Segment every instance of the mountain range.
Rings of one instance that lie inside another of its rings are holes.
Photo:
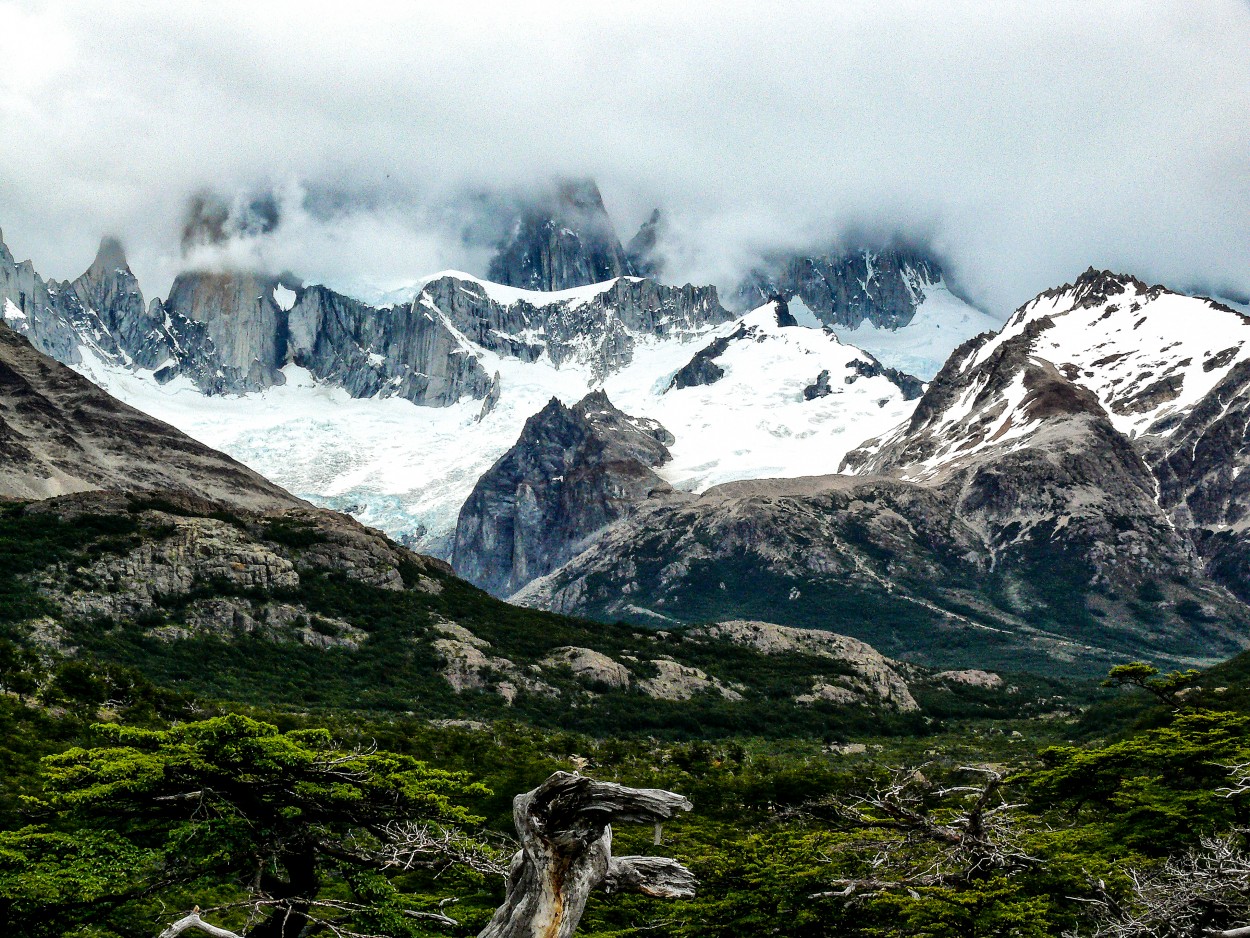
[[[835,633],[789,628],[763,621],[723,621],[676,636],[509,606],[469,585],[441,561],[414,553],[346,515],[308,505],[231,460],[128,408],[0,323],[0,541],[9,562],[0,592],[0,638],[57,660],[77,656],[138,667],[151,678],[198,693],[285,707],[334,706],[353,710],[418,712],[428,719],[463,720],[465,716],[522,718],[539,725],[628,727],[670,732],[691,724],[752,726],[765,733],[819,730],[833,716],[906,727],[945,707],[1045,708],[1044,685],[1011,686],[991,672],[935,670],[888,659],[865,643]],[[621,421],[600,394],[576,409],[613,438]],[[653,427],[630,425],[632,432],[652,440],[651,456],[663,451]]]
[[[921,397],[909,420],[847,454],[840,475],[722,485],[689,500],[645,505],[629,522],[611,527],[569,564],[528,586],[515,599],[569,612],[675,623],[768,608],[779,622],[827,623],[897,653],[925,648],[967,660],[1085,661],[1141,651],[1178,661],[1214,660],[1246,644],[1242,469],[1245,458],[1245,315],[1210,300],[1182,295],[1092,268],[1071,284],[1047,292],[1017,311],[999,333],[983,335],[959,347]]]
[[[146,302],[118,244],[106,238],[89,270],[72,282],[45,281],[0,242],[0,310],[10,328],[10,371],[31,386],[74,444],[30,446],[32,409],[10,408],[8,439],[26,481],[7,494],[28,499],[93,488],[158,488],[203,495],[253,510],[308,499],[383,528],[406,544],[451,560],[458,574],[504,598],[572,615],[678,631],[713,621],[753,621],[846,634],[899,658],[940,666],[1089,671],[1140,654],[1176,664],[1213,662],[1247,646],[1250,550],[1245,513],[1249,317],[1224,305],[1094,268],[1017,309],[1003,326],[951,294],[939,262],[910,247],[769,258],[736,291],[732,310],[713,287],[663,285],[663,217],[657,212],[623,248],[594,183],[563,183],[550,202],[524,206],[500,243],[490,270],[503,284],[452,271],[422,279],[406,301],[377,307],[289,274],[190,270],[177,278],[167,299]],[[157,458],[110,452],[89,409],[130,420],[125,435],[160,439],[183,463],[146,474],[130,467]],[[65,363],[123,401],[185,430],[205,447],[151,421],[86,384],[32,365],[38,351]],[[248,492],[231,497],[185,482],[188,460]],[[891,364],[918,350],[941,367],[916,375]],[[890,357],[847,344],[861,337],[885,341]],[[206,447],[221,447],[260,473],[253,474]]]

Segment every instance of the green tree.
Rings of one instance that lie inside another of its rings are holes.
[[[1175,707],[1182,703],[1182,693],[1194,685],[1200,674],[1198,670],[1175,671],[1160,677],[1159,669],[1145,662],[1138,661],[1113,667],[1101,685],[1105,687],[1120,687],[1131,686],[1140,688],[1152,694],[1166,705]]]
[[[293,938],[319,915],[349,922],[385,906],[394,922],[443,917],[402,896],[391,881],[377,872],[390,868],[411,869],[456,859],[468,862],[485,855],[476,842],[456,832],[478,821],[461,802],[488,793],[463,775],[434,769],[413,757],[373,750],[344,750],[322,729],[280,732],[276,727],[235,714],[156,731],[103,724],[96,728],[114,744],[97,748],[77,748],[45,759],[46,789],[38,807],[61,821],[122,834],[138,848],[157,851],[162,859],[150,887],[172,882],[193,891],[195,884],[233,883],[240,894],[235,906],[263,919],[248,931],[250,938]]]
[[[1196,711],[1177,714],[1171,723],[1098,748],[1050,747],[1041,753],[1042,767],[1029,776],[1030,792],[1038,805],[1063,809],[1071,821],[1107,825],[1115,842],[1156,856],[1193,845],[1198,835],[1250,823],[1245,799],[1229,797],[1225,789],[1233,777],[1233,766],[1250,761],[1250,716],[1224,712]]]
[[[160,856],[154,851],[141,849],[120,836],[107,832],[75,831],[67,834],[34,827],[15,831],[0,831],[0,932],[32,938],[61,936],[81,922],[102,917],[105,909],[134,897],[141,891],[146,879],[155,873]]]

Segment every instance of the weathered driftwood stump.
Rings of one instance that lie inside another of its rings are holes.
[[[506,899],[478,938],[570,938],[577,927],[591,891],[599,887],[607,892],[632,891],[663,898],[693,898],[696,882],[689,870],[667,857],[611,856],[611,822],[658,823],[693,807],[685,797],[659,789],[635,789],[559,771],[537,788],[514,799],[514,821],[522,844],[509,869]]]

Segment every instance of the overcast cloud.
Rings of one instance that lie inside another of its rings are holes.
[[[669,215],[669,278],[729,285],[760,250],[829,244],[851,232],[926,238],[949,260],[964,291],[999,314],[1092,264],[1131,271],[1148,280],[1250,292],[1250,5],[1245,2],[848,2],[491,4],[451,0],[435,3],[16,3],[0,1],[0,225],[11,248],[48,276],[71,277],[85,268],[102,233],[121,235],[147,293],[163,293],[180,265],[179,227],[188,197],[206,187],[228,195],[268,187],[279,189],[288,213],[275,233],[234,248],[234,261],[289,268],[309,279],[391,285],[452,266],[484,272],[485,253],[460,239],[465,194],[526,186],[562,173],[597,177],[623,239],[659,204]],[[334,194],[316,213],[298,209],[309,191]]]

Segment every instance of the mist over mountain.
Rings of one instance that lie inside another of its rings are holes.
[[[1243,117],[1250,107],[1250,7],[1231,0],[1195,5],[1169,1],[1147,7],[1066,3],[992,10],[956,4],[883,9],[799,3],[786,14],[747,5],[726,16],[716,3],[690,3],[675,12],[647,2],[618,12],[543,5],[527,11],[459,5],[433,10],[376,9],[359,19],[300,16],[295,8],[222,3],[207,11],[169,11],[154,21],[134,5],[7,6],[0,13],[0,214],[15,254],[39,258],[46,276],[73,277],[104,233],[121,237],[145,289],[162,296],[180,269],[188,199],[209,189],[230,204],[276,190],[279,223],[241,224],[222,261],[263,255],[271,274],[298,267],[307,280],[341,285],[351,278],[392,287],[428,271],[455,268],[485,275],[495,239],[475,222],[482,193],[526,193],[557,177],[594,177],[623,243],[660,207],[667,221],[657,239],[668,281],[735,286],[765,252],[817,253],[899,233],[933,246],[951,278],[979,305],[1000,315],[1087,265],[1125,270],[1179,288],[1250,295],[1250,185]]]

